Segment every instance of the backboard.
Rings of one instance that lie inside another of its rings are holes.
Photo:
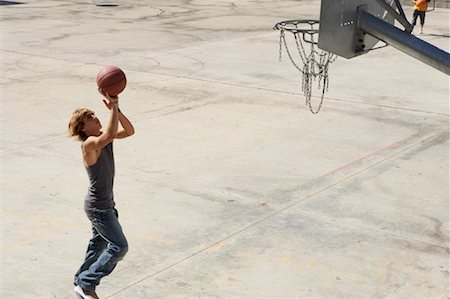
[[[394,17],[387,13],[387,12],[376,0],[322,0],[321,5],[319,35],[319,40],[318,45],[320,49],[327,51],[346,58],[351,58],[366,53],[378,43],[379,39],[364,33],[357,26],[358,9],[364,9],[371,14],[381,19],[390,24],[394,24]],[[386,0],[387,4],[391,5],[395,0]]]

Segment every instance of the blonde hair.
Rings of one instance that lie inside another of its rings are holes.
[[[89,137],[82,131],[84,127],[83,117],[89,114],[94,114],[94,112],[86,108],[77,108],[72,114],[69,121],[68,126],[69,136],[74,137],[81,141],[84,141]]]

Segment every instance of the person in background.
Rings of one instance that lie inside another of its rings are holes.
[[[420,20],[420,27],[419,34],[422,34],[425,21],[425,18],[426,12],[428,8],[428,4],[431,0],[413,0],[414,6],[414,10],[412,23],[413,29],[417,23],[417,19],[419,16]]]

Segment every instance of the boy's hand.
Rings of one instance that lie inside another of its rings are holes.
[[[118,99],[119,99],[116,95],[115,97],[111,96],[106,92],[104,94],[101,90],[100,92],[105,96],[105,100],[104,98],[103,101],[105,105],[108,109],[112,109],[114,105],[118,105]]]

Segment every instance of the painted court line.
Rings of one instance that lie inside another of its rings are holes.
[[[403,153],[431,139],[448,130],[448,127],[433,134],[386,157],[366,167],[344,177],[329,185],[324,187],[285,207],[247,226],[212,244],[193,253],[186,257],[167,266],[132,283],[105,297],[106,298],[111,298],[136,285],[159,274],[180,264],[189,259],[214,248],[243,232],[248,230],[267,220],[272,218],[291,208],[300,204],[332,188],[341,183],[350,179]],[[399,140],[361,158],[347,164],[329,173],[320,177],[324,177],[331,174],[350,167],[350,165],[356,165],[357,161],[361,161],[362,159],[370,157],[385,150],[393,148],[402,143],[403,140]],[[390,235],[390,232],[382,232],[385,234]],[[421,242],[426,242],[422,240],[414,240]],[[399,237],[396,233],[394,237]]]

